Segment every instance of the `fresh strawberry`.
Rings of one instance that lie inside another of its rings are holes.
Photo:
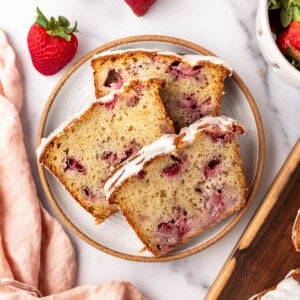
[[[39,72],[45,75],[53,75],[62,69],[65,65],[71,61],[77,51],[78,41],[76,37],[73,33],[77,31],[77,23],[76,21],[74,27],[70,27],[70,23],[64,16],[59,16],[57,21],[53,16],[48,20],[37,7],[37,16],[35,24],[32,25],[27,36],[27,41],[29,50],[33,64]]]
[[[150,7],[156,0],[125,0],[126,3],[130,6],[132,10],[137,16],[141,16],[145,15],[147,11],[148,11]]]
[[[291,22],[287,29],[283,30],[278,36],[277,41],[278,46],[282,53],[288,57],[291,58],[292,62],[296,67],[300,67],[300,21],[295,21]]]

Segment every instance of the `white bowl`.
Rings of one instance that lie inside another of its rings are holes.
[[[277,46],[270,28],[268,9],[268,0],[259,0],[256,23],[256,33],[258,44],[263,56],[268,63],[275,72],[283,79],[289,83],[297,87],[300,87],[300,71],[295,68],[282,54]]]

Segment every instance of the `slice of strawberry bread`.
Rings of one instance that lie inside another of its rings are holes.
[[[235,120],[224,117],[204,117],[183,130],[177,135],[171,134],[163,136],[153,143],[142,148],[136,155],[119,166],[110,176],[105,184],[104,189],[109,202],[119,205],[120,209],[127,220],[146,247],[156,256],[163,255],[185,243],[195,236],[208,229],[234,212],[244,207],[247,195],[247,186],[242,167],[238,145],[234,136],[244,133],[244,128]]]
[[[174,132],[172,122],[167,115],[160,98],[159,91],[164,83],[161,79],[151,78],[147,80],[134,80],[123,86],[121,90],[113,92],[93,103],[79,116],[57,130],[44,140],[38,150],[40,163],[45,165],[79,203],[96,218],[98,223],[117,211],[117,206],[108,204],[103,191],[103,186],[107,176],[114,167],[137,152],[142,146],[150,143],[164,134]]]
[[[216,57],[200,55],[179,55],[169,52],[161,52],[150,50],[136,49],[129,49],[131,50],[106,52],[92,59],[91,64],[94,76],[95,93],[97,98],[102,96],[113,90],[121,88],[124,83],[133,78],[156,77],[164,79],[167,82],[161,92],[162,98],[167,111],[174,124],[177,133],[183,127],[187,126],[203,116],[208,115],[218,116],[221,108],[221,101],[225,77],[231,75],[232,70],[222,61]]]

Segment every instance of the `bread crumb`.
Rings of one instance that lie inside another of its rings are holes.
[[[142,253],[146,251],[147,249],[145,245],[144,247],[142,247],[139,251],[139,253]]]
[[[265,72],[263,68],[260,68],[260,70],[259,68],[257,72],[260,77],[264,77],[265,73]]]

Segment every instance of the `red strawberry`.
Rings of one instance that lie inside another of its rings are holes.
[[[37,15],[36,22],[31,27],[28,34],[27,41],[29,50],[33,64],[39,72],[45,75],[53,75],[62,69],[65,65],[71,61],[77,51],[78,43],[76,36],[72,33],[77,32],[77,21],[72,29],[69,27],[70,23],[65,17],[59,16],[57,20],[52,17],[48,20],[37,7]]]
[[[125,0],[126,3],[130,6],[133,11],[137,16],[141,16],[145,15],[148,10],[150,7],[156,0]]]
[[[289,27],[280,33],[277,39],[277,43],[279,48],[283,54],[291,58],[293,63],[296,67],[300,67],[300,21],[294,21],[290,23]]]

